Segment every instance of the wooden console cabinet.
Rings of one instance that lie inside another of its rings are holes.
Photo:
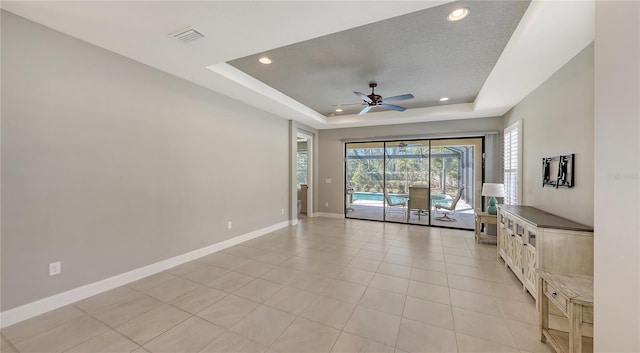
[[[524,288],[538,301],[539,271],[576,275],[593,276],[593,228],[565,219],[530,206],[508,205],[498,205],[497,254],[522,282]]]

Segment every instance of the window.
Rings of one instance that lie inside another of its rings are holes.
[[[298,151],[297,154],[297,183],[298,185],[303,184],[307,184],[308,167],[307,166],[308,162],[308,158],[307,151]]]
[[[519,196],[520,184],[521,180],[520,176],[521,168],[521,135],[522,125],[520,121],[504,129],[504,178],[505,192],[504,203],[513,205],[518,204],[520,200]]]

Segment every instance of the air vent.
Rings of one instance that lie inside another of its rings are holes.
[[[206,37],[206,35],[202,33],[191,27],[186,28],[173,33],[169,35],[171,36],[186,43],[202,38]]]

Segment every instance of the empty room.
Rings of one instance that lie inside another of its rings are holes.
[[[640,2],[632,1],[4,1],[0,5],[0,196],[0,331],[2,352],[268,352],[272,353],[325,352],[640,352],[640,121]]]

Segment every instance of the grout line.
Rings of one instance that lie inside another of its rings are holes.
[[[75,307],[79,310],[83,312],[102,324],[131,341],[139,347],[143,347],[144,344],[148,343],[154,339],[184,322],[194,315],[179,308],[175,307],[167,302],[162,301],[150,296],[145,293],[132,288],[128,288],[134,291],[142,294],[159,301],[160,303],[156,305],[145,311],[141,312],[126,320],[118,323],[114,327],[105,322],[101,320],[92,314],[78,307]],[[130,337],[116,329],[116,326],[129,322],[145,314],[162,306],[162,304],[165,304],[175,308],[189,315],[188,317],[183,320],[179,322],[175,325],[155,336],[143,344],[139,344]],[[126,301],[128,299],[124,299],[99,310],[97,312],[101,311],[107,308],[122,302]],[[86,340],[81,343],[87,342]]]
[[[9,342],[9,339],[3,335],[2,336],[3,338],[6,343],[6,346],[2,347],[0,347],[0,351],[4,348],[8,347],[12,349],[14,351],[20,353],[18,350],[10,340]]]

